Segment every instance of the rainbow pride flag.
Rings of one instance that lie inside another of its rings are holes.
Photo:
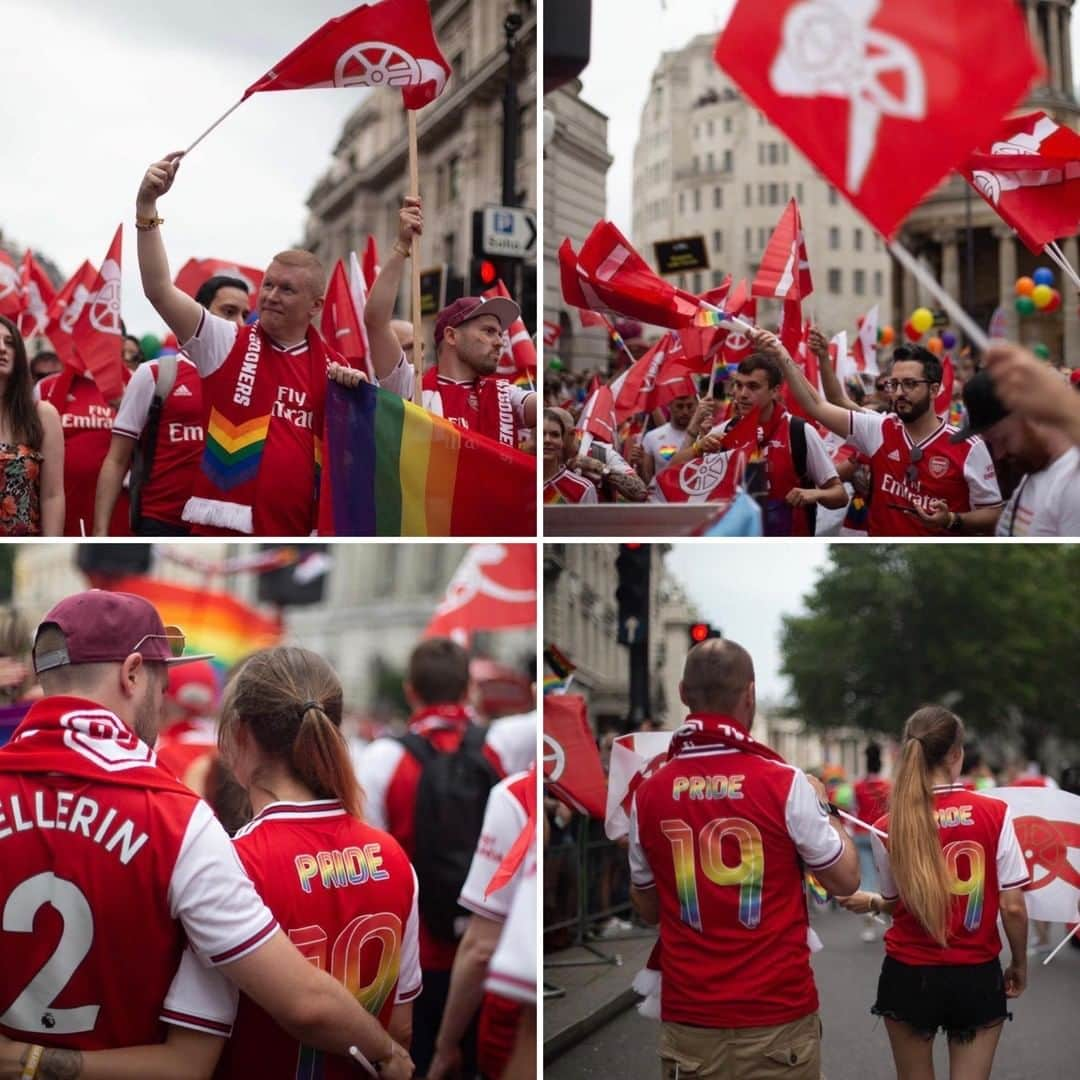
[[[829,897],[827,892],[817,879],[811,872],[807,871],[805,874],[805,882],[808,894],[819,904],[823,905],[828,903]]]
[[[458,427],[388,391],[364,383],[352,390],[331,383],[327,393],[325,455],[321,486],[319,535],[358,536],[536,536],[536,466],[534,457]]]
[[[131,593],[142,597],[154,605],[164,624],[180,626],[186,637],[186,653],[213,653],[215,664],[223,674],[252,652],[280,643],[284,630],[279,619],[267,616],[230,595],[142,576],[131,576],[110,584],[110,591]]]

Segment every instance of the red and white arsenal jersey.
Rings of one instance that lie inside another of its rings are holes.
[[[543,501],[545,505],[562,504],[596,504],[598,500],[596,488],[592,481],[564,467],[549,480],[545,481],[543,488]]]
[[[917,443],[913,443],[902,421],[896,415],[851,411],[849,415],[849,442],[870,458],[872,486],[867,529],[870,536],[939,536],[941,532],[923,525],[911,507],[917,504],[929,513],[934,500],[943,500],[950,511],[957,513],[999,505],[1002,501],[993,464],[984,442],[977,435],[955,444],[950,440],[955,430],[942,421],[931,435]]]
[[[56,385],[61,380],[67,380],[67,372],[46,377],[34,386],[36,399],[50,401],[59,411],[64,437],[65,536],[91,535],[93,531],[94,506],[99,472],[110,445],[115,414],[91,379],[82,375],[75,375],[63,400],[59,400]],[[115,536],[130,536],[128,495],[125,489],[119,497],[110,522],[109,534]]]
[[[292,942],[307,959],[342,983],[358,1001],[386,1027],[395,1004],[413,1001],[422,990],[418,946],[417,884],[414,871],[400,846],[390,835],[350,816],[337,799],[299,803],[278,802],[265,807],[234,839],[242,864]],[[218,1066],[217,1076],[259,1076],[268,1080],[318,1076],[328,1080],[355,1076],[355,1067],[348,1059],[325,1054],[299,1044],[253,1001],[241,994],[233,1032]]]
[[[892,787],[892,782],[875,774],[863,778],[854,783],[855,814],[862,821],[873,822],[886,812]],[[854,833],[867,833],[868,830],[849,822],[848,826]]]
[[[495,951],[490,962],[485,987],[489,994],[509,999],[524,1005],[535,1005],[537,980],[536,954],[537,950],[537,865],[535,845],[527,855],[520,871],[521,878]]]
[[[887,955],[909,965],[976,964],[991,961],[1000,954],[1001,944],[997,926],[999,892],[1024,886],[1031,879],[1016,836],[1009,807],[998,799],[965,789],[959,784],[934,788],[935,815],[952,893],[946,948],[937,944],[900,900],[884,938]],[[886,843],[872,833],[872,845],[882,896],[890,901],[900,895],[892,873]],[[877,821],[877,828],[888,833],[887,814]]]
[[[201,379],[193,363],[187,357],[179,357],[173,389],[163,403],[151,474],[141,493],[141,516],[187,530],[181,518],[183,508],[190,496],[203,451],[204,443]],[[138,441],[142,437],[152,404],[159,367],[158,361],[149,361],[136,369],[123,395],[113,427],[113,433]]]
[[[802,771],[755,754],[704,747],[685,750],[644,781],[636,791],[631,813],[629,854],[632,880],[637,889],[658,888],[663,987],[662,1020],[706,1027],[760,1027],[789,1023],[817,1010],[818,1000],[810,965],[807,938],[808,919],[803,888],[803,866],[812,871],[826,869],[842,857],[843,845]]]
[[[0,1033],[17,1040],[87,1050],[160,1042],[164,1035],[162,1020],[174,1022],[163,1004],[187,941],[200,956],[203,968],[237,960],[267,942],[278,926],[242,869],[231,842],[207,805],[163,773],[152,753],[109,712],[76,698],[52,697],[35,704],[15,736],[32,742],[45,710],[64,710],[54,718],[68,728],[67,752],[80,768],[65,772],[21,773],[0,769]],[[223,1032],[203,999],[195,999],[179,1023],[218,1034]],[[127,739],[98,738],[94,725],[125,733]],[[119,769],[128,778],[145,775],[145,787],[130,781],[110,782]]]

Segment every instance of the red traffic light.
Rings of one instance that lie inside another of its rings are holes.
[[[689,636],[694,643],[700,643],[709,638],[711,629],[708,623],[697,623],[691,625],[689,629]]]
[[[479,277],[484,286],[493,286],[498,278],[498,269],[493,261],[484,259],[479,263]]]

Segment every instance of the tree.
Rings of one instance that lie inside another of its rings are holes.
[[[1049,732],[1080,737],[1080,549],[1073,545],[940,544],[833,545],[830,564],[806,600],[807,614],[785,617],[781,641],[784,673],[791,679],[794,701],[791,711],[818,728],[843,724],[899,733],[907,716],[922,703],[939,703],[957,712],[969,725],[983,732],[1002,731],[1021,737],[1032,758]]]

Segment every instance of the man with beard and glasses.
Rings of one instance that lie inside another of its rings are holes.
[[[990,374],[984,371],[977,374],[965,385],[963,396],[968,418],[964,428],[952,438],[958,441],[978,433],[984,438],[996,468],[1021,475],[997,522],[996,536],[1080,536],[1080,451],[1063,432],[1053,426],[1033,421],[1006,409],[996,394]]]
[[[988,534],[995,528],[1002,500],[993,464],[984,442],[976,436],[952,442],[953,429],[935,414],[933,406],[943,373],[939,359],[923,347],[903,345],[895,350],[890,374],[894,383],[893,414],[857,413],[822,400],[776,336],[760,329],[750,333],[755,349],[775,357],[783,368],[797,402],[814,419],[841,436],[870,459],[871,491],[867,528],[869,536],[932,536],[946,534]]]

